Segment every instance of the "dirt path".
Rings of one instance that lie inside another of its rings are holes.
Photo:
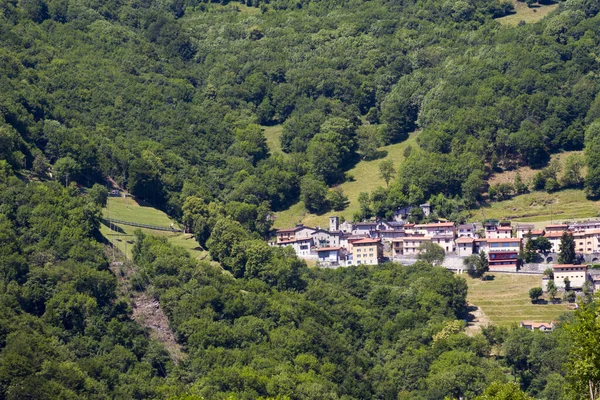
[[[469,303],[468,306],[470,309],[469,313],[472,317],[468,323],[465,331],[467,335],[472,336],[478,333],[481,333],[482,328],[490,324],[490,320],[480,308],[474,305]]]
[[[114,261],[110,263],[110,268],[117,278],[118,284],[118,295],[127,299],[131,302],[133,310],[132,318],[149,330],[151,338],[163,344],[169,353],[173,362],[177,363],[184,358],[185,354],[182,350],[181,346],[176,342],[175,336],[169,325],[168,318],[160,306],[159,302],[146,292],[136,291],[131,289],[130,279],[137,267],[121,253],[113,253],[113,251],[108,245],[106,250],[110,260],[115,257]]]

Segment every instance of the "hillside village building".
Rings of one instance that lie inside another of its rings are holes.
[[[535,229],[535,225],[533,224],[517,224],[515,228],[516,237],[521,239],[525,238],[528,233],[533,231]]]
[[[483,227],[479,224],[473,223],[470,223],[466,224],[462,224],[458,226],[457,230],[457,234],[458,238],[463,237],[477,238],[477,233],[478,231],[483,229]]]
[[[562,264],[557,264],[553,266],[554,277],[554,281],[557,288],[565,288],[565,284],[564,279],[568,277],[569,283],[571,288],[582,288],[588,277],[587,271],[589,266],[585,265]]]
[[[456,240],[456,243],[458,251],[458,255],[462,257],[467,257],[473,254],[474,254],[474,250],[475,240],[477,240],[472,237],[461,237]]]
[[[383,259],[383,247],[380,241],[376,239],[365,238],[352,242],[352,265],[375,265],[381,263]]]
[[[325,247],[317,249],[318,258],[317,259],[320,265],[328,267],[333,267],[345,264],[346,260],[346,253],[344,249],[340,247]]]
[[[522,248],[522,240],[519,238],[495,238],[493,239],[487,239],[488,249],[488,259],[490,271],[498,270],[507,271],[512,271],[516,272],[518,265],[518,260],[519,254]]]
[[[433,243],[438,245],[448,254],[454,254],[459,257],[467,257],[482,251],[486,253],[491,271],[516,271],[518,267],[518,256],[529,233],[533,239],[544,236],[549,240],[551,247],[550,252],[559,253],[560,240],[564,232],[573,233],[576,252],[581,255],[598,254],[597,258],[592,258],[592,263],[600,257],[600,221],[589,221],[572,224],[552,224],[543,229],[534,229],[534,224],[517,224],[514,228],[506,221],[487,220],[483,225],[476,223],[456,225],[451,222],[439,222],[423,224],[414,224],[395,221],[374,221],[354,223],[347,222],[341,223],[338,217],[329,217],[329,229],[313,228],[299,224],[292,228],[277,230],[276,235],[277,241],[272,245],[283,246],[291,246],[299,257],[317,259],[321,265],[335,266],[350,265],[367,264],[380,263],[383,259],[383,243],[389,243],[392,258],[416,258],[423,243]],[[546,257],[546,262],[550,263],[554,261],[554,256]],[[362,250],[368,244],[374,251]],[[485,237],[477,237],[480,231],[485,232]]]
[[[548,239],[551,244],[551,247],[550,252],[557,253],[559,252],[560,244],[560,240],[564,232],[565,231],[551,231],[549,232],[547,231],[544,236]]]

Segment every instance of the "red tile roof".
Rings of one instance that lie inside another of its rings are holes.
[[[486,240],[490,243],[498,243],[515,242],[519,242],[522,240],[519,238],[490,238]]]
[[[546,229],[559,229],[564,228],[566,230],[568,226],[569,225],[563,224],[551,224],[546,226]]]
[[[521,324],[524,325],[530,326],[535,329],[540,329],[538,328],[544,327],[550,329],[552,329],[553,325],[553,323],[536,322],[532,321],[521,321]]]
[[[552,267],[555,269],[559,268],[566,269],[576,268],[585,267],[587,270],[588,266],[589,265],[584,265],[566,264],[556,264]]]
[[[552,238],[558,238],[562,236],[564,232],[564,231],[556,231],[552,232],[546,232],[545,237]],[[572,232],[568,231],[566,232],[572,234]]]
[[[320,248],[316,249],[317,252],[326,251],[336,251],[341,249],[341,247],[322,247],[324,248]]]
[[[361,239],[352,243],[353,245],[358,244],[367,244],[380,243],[379,239],[375,239],[365,238],[363,239]]]
[[[474,238],[466,237],[461,237],[456,240],[456,243],[472,243],[476,240]]]
[[[437,223],[421,224],[415,226],[418,228],[429,228],[448,227],[453,227],[455,226],[453,222],[445,222],[441,223]]]

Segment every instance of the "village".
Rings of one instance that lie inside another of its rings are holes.
[[[276,231],[276,241],[270,243],[275,246],[291,246],[300,258],[315,261],[318,267],[333,268],[357,265],[374,265],[386,262],[395,262],[403,264],[412,264],[417,261],[419,254],[427,247],[424,243],[433,243],[441,247],[445,254],[443,266],[459,273],[465,272],[464,259],[475,254],[485,254],[490,272],[539,274],[543,276],[541,286],[546,293],[550,270],[557,289],[561,291],[571,290],[580,291],[586,284],[595,290],[600,289],[600,276],[592,267],[600,258],[600,220],[555,224],[550,224],[538,230],[534,224],[522,223],[513,224],[509,221],[487,220],[483,222],[461,224],[445,221],[417,224],[407,221],[411,206],[397,210],[392,221],[340,222],[339,216],[330,217],[328,229],[299,225]],[[577,260],[572,264],[558,264],[558,256],[561,238],[565,232],[573,235]],[[523,261],[523,252],[528,240],[535,240],[541,237],[547,239],[547,249],[535,253],[535,260]],[[427,218],[432,213],[431,206],[427,203],[419,206]]]

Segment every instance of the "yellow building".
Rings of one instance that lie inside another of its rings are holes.
[[[366,239],[361,239],[352,243],[352,265],[375,265],[381,263],[383,256],[383,247],[380,240],[376,239],[364,238]]]

